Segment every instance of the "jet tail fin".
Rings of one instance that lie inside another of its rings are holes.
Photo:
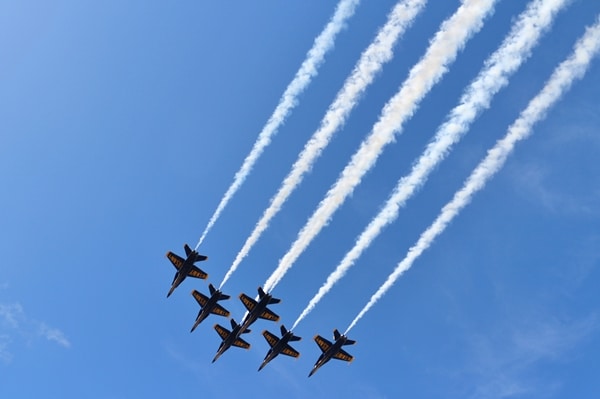
[[[262,288],[262,287],[259,286],[258,288],[259,298],[263,298],[266,294]]]
[[[342,336],[337,329],[334,329],[334,337],[336,341],[342,337]],[[343,345],[345,346],[348,345],[353,345],[357,342],[354,340],[346,339]]]
[[[222,293],[219,290],[219,296],[218,300],[226,300],[230,298],[230,296]],[[211,296],[215,294],[218,290],[211,284],[209,282],[209,288]]]
[[[296,337],[293,333],[289,334],[291,335],[289,341],[297,341],[301,340],[301,337],[297,336]],[[288,332],[284,325],[281,325],[280,329],[282,337],[286,335]]]
[[[233,318],[229,320],[231,321],[230,322],[232,329],[235,329],[238,325]],[[249,329],[247,329],[240,334],[249,333],[252,331]]]
[[[188,256],[189,256],[192,251],[188,244],[186,244],[188,243],[184,244],[184,249],[187,257]]]
[[[263,298],[266,294],[267,295],[262,288],[262,287],[259,286],[258,288],[259,298]],[[269,304],[276,304],[280,302],[281,301],[280,299],[271,297],[269,301]]]

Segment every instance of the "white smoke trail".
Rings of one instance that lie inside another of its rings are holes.
[[[361,145],[339,177],[301,231],[290,249],[281,259],[277,268],[265,283],[265,290],[270,291],[281,279],[312,240],[327,223],[333,214],[358,184],[366,172],[373,166],[384,146],[393,141],[396,133],[400,132],[403,124],[416,110],[420,101],[441,78],[455,59],[459,50],[464,47],[467,40],[482,27],[484,18],[491,13],[497,0],[464,0],[456,12],[442,24],[441,28],[435,35],[423,57],[411,70],[408,77],[396,95],[386,104],[378,121],[367,138]]]
[[[226,274],[221,284],[221,288],[246,256],[268,226],[271,220],[279,211],[285,202],[299,184],[330,141],[333,135],[345,121],[350,112],[358,102],[360,96],[374,79],[384,64],[393,57],[393,47],[399,38],[411,24],[428,0],[405,0],[399,2],[392,10],[385,25],[380,29],[375,39],[364,52],[348,78],[327,111],[319,128],[305,146],[277,193],[271,200],[270,206],[266,209]]]
[[[320,34],[315,40],[313,45],[295,76],[286,89],[273,113],[260,133],[258,138],[250,152],[245,159],[240,169],[236,174],[232,183],[221,200],[216,210],[210,219],[195,248],[197,250],[230,200],[244,182],[266,146],[270,144],[271,140],[292,110],[296,106],[298,97],[310,83],[313,77],[317,75],[318,69],[322,63],[326,54],[333,48],[337,34],[343,29],[347,20],[353,15],[360,0],[340,0],[333,16]]]
[[[444,159],[452,145],[459,141],[479,112],[488,107],[493,96],[508,83],[508,79],[529,55],[543,32],[549,27],[558,11],[567,4],[568,0],[533,0],[520,16],[499,48],[486,61],[482,70],[465,91],[456,107],[451,111],[447,120],[438,130],[435,137],[413,167],[411,173],[401,179],[385,205],[358,238],[354,246],[345,256],[298,318],[294,327],[301,321],[346,273],[354,264],[364,251],[381,232],[384,227],[394,221],[410,196],[425,183],[429,174],[439,162]]]
[[[498,142],[488,153],[486,157],[476,168],[450,202],[445,205],[435,221],[428,229],[424,231],[415,245],[410,248],[406,256],[351,323],[346,332],[353,328],[362,317],[387,291],[394,283],[433,242],[436,238],[471,200],[474,194],[483,188],[488,180],[501,168],[517,141],[527,138],[531,133],[533,125],[543,118],[548,110],[569,88],[574,80],[582,77],[585,73],[590,62],[600,48],[600,17],[598,17],[595,25],[587,29],[585,34],[576,44],[573,52],[568,59],[563,62],[556,68],[551,77],[539,94],[532,100],[518,118],[509,128],[506,136]]]

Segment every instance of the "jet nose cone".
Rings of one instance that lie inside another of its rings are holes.
[[[219,351],[218,351],[212,361],[213,364],[219,357],[220,357],[223,352]]]

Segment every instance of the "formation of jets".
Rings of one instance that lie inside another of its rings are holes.
[[[267,306],[279,303],[279,299],[264,291],[262,287],[258,287],[258,296],[256,300],[243,293],[238,296],[247,311],[239,325],[234,319],[230,319],[231,331],[217,323],[213,326],[222,341],[212,362],[214,363],[231,346],[249,349],[251,345],[240,336],[252,332],[249,328],[256,320],[261,319],[277,322],[281,318]],[[204,261],[209,257],[200,254],[185,244],[184,248],[186,255],[185,259],[169,251],[166,255],[177,270],[167,296],[168,298],[187,276],[202,279],[206,279],[208,275],[194,264],[197,262]],[[322,352],[310,373],[309,377],[313,375],[319,368],[331,359],[336,359],[351,362],[354,358],[341,348],[356,343],[335,329],[333,343],[317,334],[314,339]],[[270,348],[258,370],[262,370],[270,361],[280,354],[296,358],[301,354],[288,343],[302,340],[281,324],[281,338],[265,329],[262,333]],[[228,317],[231,313],[217,302],[231,298],[209,283],[210,298],[196,290],[192,290],[192,295],[200,305],[200,310],[192,327],[191,332],[195,330],[199,324],[211,314]]]

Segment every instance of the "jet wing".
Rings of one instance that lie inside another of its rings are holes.
[[[275,335],[266,330],[261,334],[263,335],[270,346],[271,348],[275,346],[279,340],[279,338]]]
[[[349,354],[345,351],[341,349],[338,352],[332,356],[332,358],[345,361],[350,362],[353,360],[353,356]]]
[[[300,356],[300,353],[292,348],[292,347],[288,345],[287,344],[281,352],[282,354],[296,358]]]
[[[177,255],[169,251],[166,255],[167,257],[175,267],[178,271],[181,268],[184,262],[184,259]]]
[[[217,332],[218,333],[222,340],[225,340],[229,335],[230,333],[231,332],[218,324],[215,324],[214,328]]]
[[[230,313],[229,311],[224,308],[220,305],[219,304],[215,304],[213,308],[211,309],[211,313],[214,314],[226,317],[229,317]]]
[[[206,279],[208,276],[209,275],[197,267],[193,265],[189,273],[188,272],[188,276],[197,278],[202,279]]]
[[[260,313],[259,318],[277,322],[280,318],[279,316],[267,308],[265,308],[261,314]]]
[[[202,294],[196,290],[195,289],[192,293],[193,296],[201,307],[203,308],[207,303],[209,299],[209,298]]]
[[[319,347],[322,351],[322,352],[326,352],[332,345],[332,343],[326,339],[320,336],[321,335],[316,335],[314,338],[315,341]]]
[[[242,302],[249,312],[250,311],[251,311],[256,307],[257,303],[255,300],[245,294],[241,293],[239,297]]]
[[[238,347],[246,349],[249,349],[251,345],[247,342],[244,340],[240,338],[239,338],[235,340],[232,345]]]

